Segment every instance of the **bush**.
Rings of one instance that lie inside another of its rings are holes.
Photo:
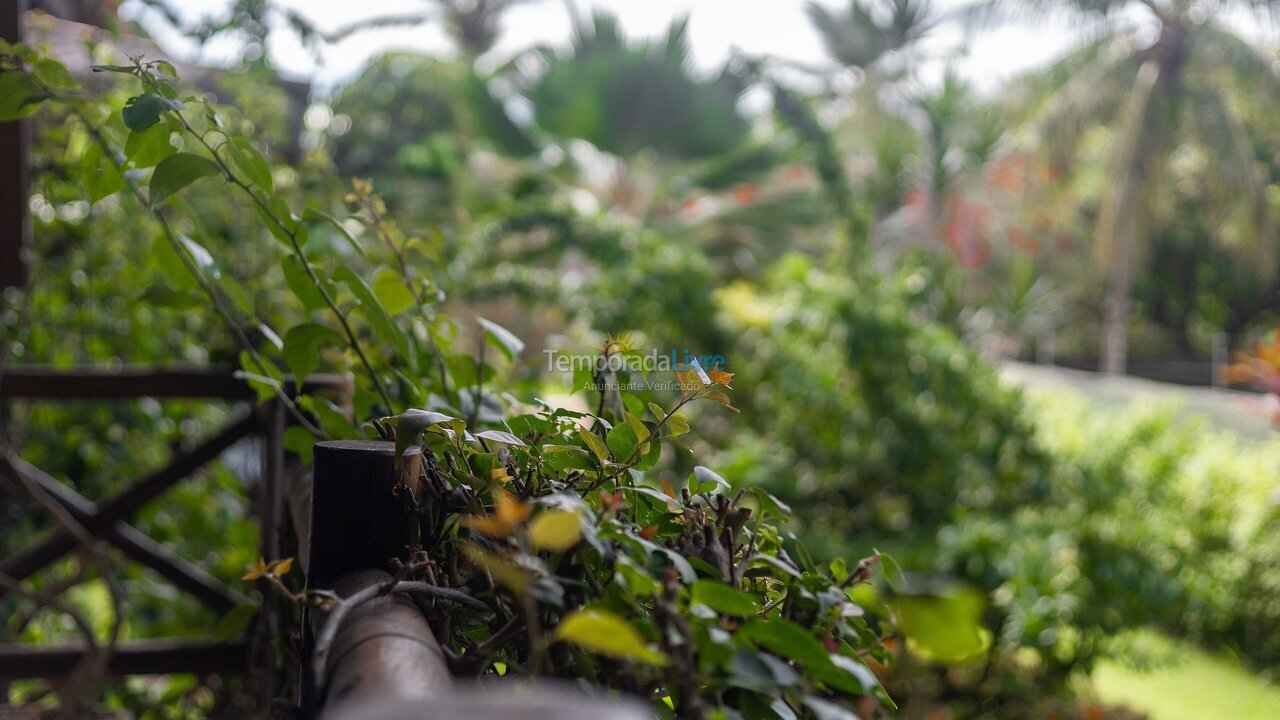
[[[1004,616],[999,634],[1008,641],[1037,650],[1047,663],[1087,669],[1095,653],[1106,648],[1106,637],[1123,630],[1151,624],[1215,647],[1228,647],[1262,667],[1274,665],[1280,645],[1276,588],[1280,581],[1280,539],[1275,532],[1280,515],[1274,494],[1274,472],[1280,451],[1274,444],[1248,443],[1194,422],[1181,422],[1173,408],[1156,406],[1129,410],[1100,410],[1076,394],[1057,393],[1036,397],[1040,443],[1057,458],[1055,480],[1047,497],[1005,517],[969,517],[948,525],[939,533],[939,568],[977,579],[994,590],[993,600]]]
[[[748,482],[762,484],[802,508],[806,534],[822,551],[864,550],[873,537],[916,566],[927,563],[937,528],[952,519],[972,514],[1002,514],[1046,490],[1047,458],[1036,448],[1016,392],[1001,386],[994,372],[944,326],[922,319],[891,281],[851,281],[794,256],[781,262],[763,289],[737,284],[719,295],[722,314],[737,342],[730,361],[748,391],[739,399],[755,424],[750,435],[730,441],[726,462]]]

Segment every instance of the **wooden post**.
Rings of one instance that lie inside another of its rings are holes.
[[[0,123],[0,292],[9,287],[24,287],[27,282],[27,270],[23,253],[30,244],[31,231],[29,213],[30,179],[29,148],[31,128],[28,120],[19,120]],[[25,17],[28,4],[27,0],[4,0],[0,5],[0,37],[11,43],[22,42],[25,34]]]
[[[408,546],[417,541],[417,517],[408,510],[404,497],[397,496],[393,443],[368,441],[326,441],[315,444],[306,586],[312,589],[328,589],[344,597],[391,579],[383,570],[391,558],[407,559]],[[328,660],[319,677],[311,676],[309,662],[304,665],[302,708],[310,712],[339,698],[373,695],[394,697],[417,696],[448,683],[449,674],[440,649],[417,606],[406,596],[393,594],[360,604],[342,621],[327,652]],[[405,463],[421,455],[416,447],[405,452]],[[305,624],[320,627],[314,617]]]
[[[309,588],[331,588],[337,579],[351,572],[369,569],[384,569],[391,558],[406,559],[408,546],[416,541],[417,519],[407,511],[404,498],[395,495],[394,444],[390,442],[364,441],[324,441],[315,445],[307,583]],[[421,451],[413,447],[406,452],[406,460]]]

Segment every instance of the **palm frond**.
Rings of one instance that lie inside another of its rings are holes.
[[[1131,261],[1136,253],[1137,238],[1143,234],[1140,224],[1149,219],[1149,213],[1144,212],[1148,196],[1143,190],[1154,187],[1152,165],[1161,154],[1157,151],[1158,139],[1152,132],[1153,98],[1161,70],[1155,61],[1147,61],[1139,70],[1129,93],[1113,138],[1112,164],[1109,171],[1111,192],[1105,196],[1098,218],[1094,249],[1096,259],[1104,266],[1113,263],[1120,254],[1126,254]]]
[[[1211,182],[1221,193],[1218,202],[1226,211],[1219,242],[1262,271],[1264,277],[1274,277],[1275,251],[1272,240],[1266,188],[1251,141],[1243,124],[1219,90],[1208,88],[1191,90],[1191,100],[1196,110],[1192,119],[1198,130],[1197,137],[1206,147],[1213,162]]]
[[[1089,44],[1056,65],[1035,86],[1027,85],[1022,88],[1024,96],[1015,103],[1023,107],[1014,109],[1015,116],[1025,118],[1020,124],[1020,142],[1061,158],[1076,146],[1083,131],[1093,123],[1103,121],[1119,112],[1126,98],[1130,97],[1132,80],[1139,69],[1139,58],[1127,47],[1116,47],[1121,43],[1128,43],[1126,38],[1109,37]]]

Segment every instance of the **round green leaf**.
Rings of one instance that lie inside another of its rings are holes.
[[[219,172],[218,166],[210,159],[190,153],[177,153],[166,158],[157,165],[150,182],[150,203],[156,205],[199,179]]]

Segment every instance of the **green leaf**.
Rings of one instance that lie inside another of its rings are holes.
[[[299,245],[303,245],[305,239],[302,235],[306,228],[299,228],[297,220],[290,210],[286,202],[278,196],[268,196],[258,191],[257,195],[263,204],[254,203],[253,207],[264,225],[273,236],[280,240],[283,245],[292,251],[294,240],[297,239]],[[297,238],[292,237],[296,234]]]
[[[603,610],[587,608],[573,613],[566,617],[554,631],[553,638],[560,641],[567,641],[595,653],[625,660],[632,660],[655,665],[665,665],[668,659],[662,652],[647,645],[643,637],[630,623],[618,616]]]
[[[319,355],[321,347],[327,344],[345,345],[346,338],[337,331],[329,327],[315,323],[304,323],[290,329],[285,335],[283,341],[283,355],[286,363],[295,379],[296,386],[301,387],[303,380],[319,366]]]
[[[309,222],[322,221],[328,224],[333,228],[363,257],[368,257],[366,252],[361,243],[345,224],[329,213],[314,207],[306,207],[303,214],[303,220]]]
[[[153,167],[170,155],[178,151],[171,143],[172,128],[166,123],[158,123],[142,132],[132,132],[128,137],[125,148],[125,157],[137,168]]]
[[[174,66],[169,62],[164,60],[160,60],[155,62],[155,69],[175,80],[179,79],[179,76]]]
[[[301,260],[295,255],[289,254],[282,262],[282,268],[286,283],[292,293],[302,304],[305,310],[310,311],[324,307],[325,303],[321,294],[306,271]]]
[[[370,288],[374,293],[389,313],[393,315],[399,314],[411,308],[415,301],[412,293],[406,285],[403,277],[395,271],[389,268],[384,268],[376,274]]]
[[[563,471],[570,469],[589,469],[593,467],[589,454],[580,447],[569,445],[545,445],[541,447],[542,454],[546,461],[552,468]]]
[[[761,512],[771,511],[783,515],[790,515],[792,511],[789,505],[764,489],[757,486],[751,488],[751,492],[755,495],[760,505]]]
[[[258,605],[246,605],[236,606],[227,611],[218,621],[213,634],[213,639],[217,642],[225,642],[244,637],[259,613]]]
[[[812,668],[829,665],[830,661],[826,649],[809,631],[784,618],[772,618],[766,619],[753,618],[746,621],[739,631],[740,635],[775,653],[800,662]]]
[[[237,136],[229,143],[223,146],[234,165],[249,182],[267,194],[271,194],[274,190],[273,178],[269,164],[263,156],[246,138]]]
[[[687,418],[684,414],[676,412],[672,414],[667,420],[665,427],[669,430],[672,437],[678,437],[690,431],[690,425]]]
[[[128,99],[122,111],[122,117],[127,128],[134,132],[142,132],[159,122],[161,113],[170,110],[179,110],[183,108],[182,102],[152,93],[146,93]]]
[[[985,604],[985,596],[974,588],[954,587],[940,594],[899,595],[889,602],[893,621],[908,639],[908,648],[925,658],[946,664],[961,664],[977,658],[987,651],[993,639],[990,631],[980,623]]]
[[[620,424],[613,427],[606,435],[606,445],[613,455],[620,462],[626,462],[638,444],[638,440],[632,427],[626,424]]]
[[[87,148],[81,160],[81,179],[91,204],[124,189],[126,185],[124,177],[116,166],[105,157],[102,147],[96,142],[92,142]]]
[[[631,426],[638,441],[642,442],[649,437],[649,428],[638,418],[630,412],[624,412],[624,418],[627,424]]]
[[[166,158],[157,165],[150,182],[150,201],[153,207],[199,179],[219,172],[218,166],[211,160],[202,156],[190,153],[177,153]]]
[[[759,609],[758,604],[752,596],[721,582],[706,580],[698,580],[692,587],[692,602],[706,605],[716,611],[724,614],[745,617],[750,617],[755,615]]]
[[[163,282],[148,284],[144,291],[138,296],[137,301],[153,307],[176,309],[188,309],[201,306],[204,299],[197,293],[176,288]]]
[[[528,530],[529,540],[534,549],[543,551],[560,552],[571,548],[578,543],[582,536],[580,519],[577,512],[551,510],[540,513],[529,525]]]
[[[409,409],[397,416],[381,418],[383,422],[394,420],[396,429],[395,450],[395,464],[398,465],[400,459],[407,448],[416,443],[418,439],[426,429],[432,426],[451,422],[457,419],[442,413],[417,409]]]
[[[37,110],[40,102],[48,98],[48,94],[24,73],[15,71],[0,72],[0,121],[7,121],[27,117]]]
[[[363,279],[348,267],[342,264],[334,273],[334,279],[345,284],[360,303],[362,313],[376,333],[386,342],[390,343],[402,359],[408,357],[408,342],[403,333]]]
[[[509,359],[514,360],[524,348],[524,343],[516,336],[505,328],[482,317],[477,317],[477,321],[484,330],[486,340],[503,350]]]
[[[527,448],[527,444],[519,438],[512,434],[504,431],[494,430],[485,430],[474,433],[475,437]]]
[[[107,72],[129,74],[135,74],[137,69],[133,66],[111,65],[96,64],[90,66],[91,71],[97,73]]]
[[[718,488],[723,489],[729,489],[730,485],[724,478],[717,473],[704,466],[698,466],[694,467],[694,474],[698,483],[698,487],[697,492],[707,492],[712,491]]]
[[[881,563],[883,576],[891,588],[898,591],[903,591],[905,581],[903,572],[900,566],[892,556],[876,551]]]
[[[666,411],[655,403],[649,402],[647,406],[651,414],[660,422],[666,416]]]
[[[578,434],[591,451],[602,464],[609,459],[609,450],[601,440],[592,432],[583,428],[578,428]]]
[[[45,85],[55,90],[73,90],[81,87],[63,64],[51,58],[43,58],[33,63],[32,70],[35,76]]]
[[[307,429],[297,425],[291,425],[284,431],[283,445],[286,450],[299,456],[300,460],[306,465],[312,465],[316,437]]]

